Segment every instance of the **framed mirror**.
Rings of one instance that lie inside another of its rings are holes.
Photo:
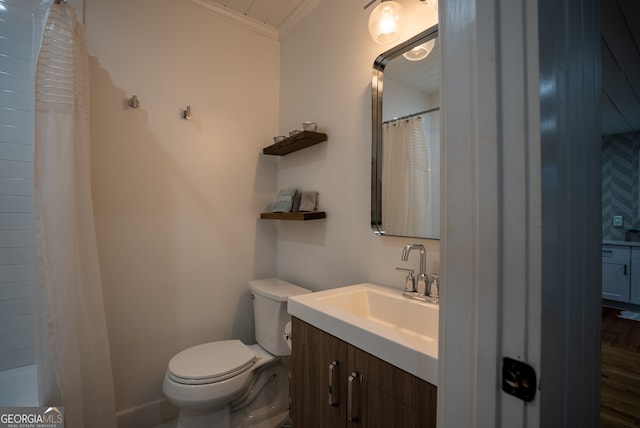
[[[372,143],[371,226],[375,234],[435,239],[439,239],[440,227],[439,215],[440,211],[440,60],[437,25],[378,56],[373,65],[372,86]]]

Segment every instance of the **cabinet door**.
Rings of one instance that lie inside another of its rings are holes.
[[[636,247],[632,247],[631,252],[631,267],[630,290],[630,297],[629,302],[635,304],[640,304],[640,248]]]
[[[602,247],[602,297],[606,299],[625,302],[629,302],[630,292],[630,251],[629,247],[610,246],[606,245]]]
[[[342,341],[300,320],[293,317],[292,326],[292,375],[290,391],[291,401],[291,417],[294,428],[328,427],[335,428],[345,427],[346,415],[347,344]],[[332,403],[329,405],[329,386],[332,382]],[[336,364],[330,369],[332,363]]]
[[[436,428],[437,387],[430,384],[376,357],[348,344],[348,352],[350,373],[355,370],[362,378],[358,382],[360,397],[352,397],[357,408],[351,409],[351,413],[357,417],[357,422],[348,421],[347,426],[353,428],[365,427],[370,428],[387,428],[391,427],[416,428]]]

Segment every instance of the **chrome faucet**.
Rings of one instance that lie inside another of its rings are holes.
[[[419,294],[426,295],[428,294],[427,284],[426,265],[426,253],[424,245],[420,244],[412,243],[414,244],[407,244],[403,250],[401,258],[403,261],[407,261],[411,250],[417,249],[420,250],[420,261],[419,272],[417,278],[417,291]]]
[[[430,284],[429,279],[426,273],[426,254],[425,247],[421,244],[412,243],[414,244],[408,244],[404,247],[401,258],[403,261],[407,261],[411,250],[417,249],[420,250],[420,262],[419,273],[417,279],[417,287],[412,287],[413,280],[413,270],[404,268],[395,268],[399,270],[409,271],[409,274],[405,280],[405,288],[403,292],[403,296],[422,301],[435,304],[439,304],[439,275],[432,274],[432,279]]]

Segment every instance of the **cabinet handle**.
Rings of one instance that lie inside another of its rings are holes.
[[[339,406],[339,401],[338,368],[339,363],[336,359],[329,364],[329,369],[328,373],[329,377],[328,390],[328,402],[329,406],[334,407]]]
[[[347,415],[348,420],[352,422],[358,422],[360,419],[359,413],[360,407],[360,384],[362,380],[362,376],[358,372],[354,371],[348,378],[348,392]]]
[[[624,264],[624,274],[626,277],[627,273],[627,264]]]

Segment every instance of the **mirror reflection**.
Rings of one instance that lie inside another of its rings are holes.
[[[437,25],[380,55],[375,61],[372,82],[372,195],[371,224],[375,234],[387,235],[439,239],[440,187],[440,60]]]

